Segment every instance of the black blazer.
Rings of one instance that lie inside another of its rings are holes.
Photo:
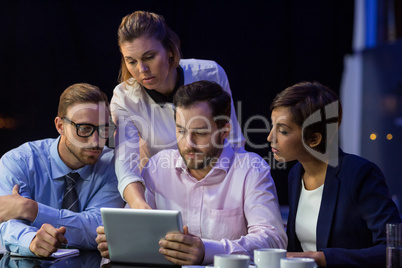
[[[402,222],[398,210],[390,195],[382,172],[376,165],[360,157],[345,153],[339,149],[338,165],[334,167],[328,166],[324,186],[322,199],[317,222],[316,239],[317,250],[324,253],[328,267],[385,267],[386,257],[386,233],[385,229],[386,223]],[[301,252],[302,248],[295,232],[295,221],[301,189],[301,180],[304,170],[301,164],[297,163],[289,173],[289,215],[287,228],[289,252]]]

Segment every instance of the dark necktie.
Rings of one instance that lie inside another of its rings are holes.
[[[80,176],[78,173],[70,173],[64,176],[66,186],[64,196],[63,195],[62,209],[68,209],[74,212],[79,212],[79,201],[77,192],[75,188],[76,183]]]

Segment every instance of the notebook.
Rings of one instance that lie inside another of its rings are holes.
[[[111,208],[101,208],[101,213],[107,241],[108,242],[109,256],[112,263],[127,263],[139,265],[177,266],[165,259],[164,255],[159,252],[159,240],[165,237],[166,233],[176,231],[183,232],[181,213],[175,210],[157,210],[135,209]]]
[[[77,249],[65,249],[59,248],[56,252],[52,253],[48,258],[62,258],[71,256],[75,256],[79,255],[79,250]],[[17,253],[11,252],[10,255],[12,257],[32,257],[30,256],[24,256]]]

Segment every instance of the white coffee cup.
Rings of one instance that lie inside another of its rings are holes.
[[[264,248],[260,249],[255,249],[254,252],[254,263],[256,264],[257,268],[280,268],[280,259],[282,258],[286,258],[286,252],[288,252],[284,249],[268,248]]]
[[[230,254],[218,254],[214,256],[214,267],[217,268],[249,268],[250,261],[250,257],[246,255]]]
[[[280,268],[317,268],[317,266],[313,258],[300,258],[294,257],[296,258],[282,258],[280,261]]]

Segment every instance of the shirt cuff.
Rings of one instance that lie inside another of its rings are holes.
[[[206,239],[202,239],[202,240],[204,244],[205,252],[204,259],[202,263],[202,265],[206,265],[213,264],[214,260],[214,255],[219,254],[224,254],[226,253],[224,247],[222,243],[218,241]]]
[[[129,177],[124,177],[124,178],[119,180],[118,186],[118,190],[122,198],[126,201],[124,198],[124,191],[127,186],[132,183],[139,182],[141,183],[145,190],[145,184],[144,179],[138,176],[131,176]]]
[[[32,241],[36,235],[36,232],[29,232],[20,237],[18,245],[18,252],[13,252],[23,256],[27,256],[31,257],[36,256],[35,254],[30,251],[29,247]]]
[[[45,205],[38,202],[38,213],[36,218],[33,223],[32,221],[32,226],[39,228],[45,223],[51,224],[53,226],[57,228],[58,227],[59,209],[56,209]]]

